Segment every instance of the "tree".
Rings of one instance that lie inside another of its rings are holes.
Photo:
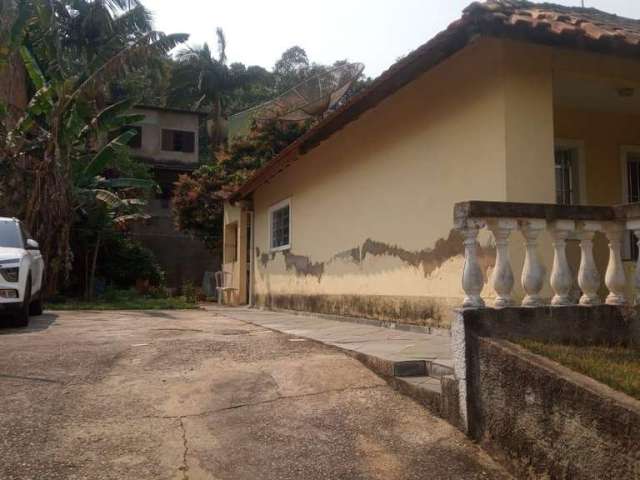
[[[305,50],[298,46],[294,46],[285,51],[275,65],[273,71],[276,81],[276,88],[278,93],[282,93],[299,83],[310,76],[311,66]]]
[[[237,186],[247,179],[250,175],[285,148],[309,128],[310,124],[273,121],[263,123],[260,127],[254,125],[250,136],[243,140],[235,142],[229,149],[219,153],[219,158],[216,164],[202,166],[190,175],[182,175],[176,184],[173,200],[173,214],[176,227],[181,231],[189,233],[202,240],[211,251],[221,247],[222,218],[224,198]]]
[[[101,13],[115,19],[124,14],[120,9],[136,2],[125,0],[105,0],[93,2],[82,0],[19,0],[17,9],[19,13],[12,29],[13,33],[8,51],[19,51],[29,76],[33,93],[29,105],[15,128],[8,128],[5,121],[0,135],[0,202],[20,216],[39,240],[47,265],[49,294],[55,292],[71,269],[70,231],[73,220],[74,203],[73,170],[100,141],[98,134],[101,123],[112,111],[102,109],[101,95],[105,95],[112,80],[144,66],[147,58],[165,53],[187,39],[186,35],[165,35],[159,32],[134,29],[127,35],[118,34],[108,41],[104,51],[95,49],[97,43],[79,44],[73,54],[63,46],[68,39],[65,13],[87,3],[99,3],[105,6]]]
[[[225,189],[231,188],[234,183],[220,165],[204,165],[189,175],[181,175],[175,186],[172,205],[175,224],[179,230],[193,235],[203,241],[208,248],[213,251],[220,247],[222,227],[223,200]]]

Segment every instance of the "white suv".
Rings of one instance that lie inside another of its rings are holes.
[[[9,313],[13,315],[16,326],[27,326],[29,322],[29,315],[42,315],[42,304],[41,293],[43,284],[44,268],[44,261],[39,249],[38,243],[30,237],[18,219],[0,217],[0,314]]]

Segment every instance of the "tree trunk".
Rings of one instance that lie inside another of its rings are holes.
[[[91,271],[89,285],[89,294],[90,294],[89,298],[93,300],[95,293],[95,277],[97,262],[101,241],[101,233],[98,233],[98,235],[95,248],[91,267]]]

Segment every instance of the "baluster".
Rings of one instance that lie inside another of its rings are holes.
[[[525,306],[532,307],[544,304],[540,294],[543,287],[546,270],[540,259],[537,249],[539,235],[546,228],[546,221],[541,219],[527,219],[519,222],[521,232],[525,240],[526,251],[523,269],[521,279],[522,286],[526,294],[521,305]]]
[[[481,297],[482,289],[484,285],[484,276],[482,271],[478,262],[477,253],[478,242],[477,241],[479,230],[483,225],[481,221],[467,220],[465,227],[461,228],[460,230],[464,238],[465,254],[465,261],[463,271],[462,285],[465,295],[463,303],[463,308],[474,307],[484,307],[485,303]]]
[[[634,279],[635,297],[635,304],[640,306],[640,254],[636,264]],[[640,220],[632,220],[627,222],[627,228],[633,232],[637,240],[636,243],[640,251]]]
[[[580,241],[581,255],[580,265],[578,275],[578,284],[583,294],[578,302],[582,305],[597,305],[601,303],[601,300],[597,293],[601,283],[601,278],[594,261],[593,250],[593,238],[596,232],[602,229],[601,224],[594,222],[581,222],[578,227],[578,237]]]
[[[605,232],[609,242],[609,259],[605,279],[605,283],[610,293],[606,299],[606,303],[612,305],[624,305],[628,302],[625,295],[626,279],[621,255],[622,241],[623,235],[626,230],[622,224],[612,222],[605,225]]]
[[[553,265],[550,280],[551,286],[555,294],[550,304],[557,306],[573,304],[569,294],[574,283],[571,270],[568,263],[566,253],[566,241],[569,236],[575,229],[575,222],[568,220],[557,220],[551,223],[549,231],[553,239],[554,255]]]
[[[489,219],[487,225],[494,237],[496,246],[496,263],[491,278],[492,285],[497,295],[494,305],[496,307],[505,307],[513,305],[511,294],[514,284],[514,279],[512,269],[510,264],[508,246],[509,248],[509,238],[511,231],[518,227],[515,219]]]

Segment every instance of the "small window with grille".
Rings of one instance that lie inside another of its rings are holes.
[[[271,251],[276,251],[289,249],[291,245],[291,238],[290,234],[291,224],[291,207],[290,200],[288,199],[273,206],[269,209],[269,217],[270,247]]]
[[[579,203],[578,192],[578,157],[579,153],[577,148],[567,147],[556,147],[555,152],[555,166],[556,188],[556,203],[562,205],[574,205]]]
[[[185,131],[166,129],[162,129],[162,150],[165,151],[181,152],[186,153],[193,153],[195,150],[195,133],[190,131]]]

